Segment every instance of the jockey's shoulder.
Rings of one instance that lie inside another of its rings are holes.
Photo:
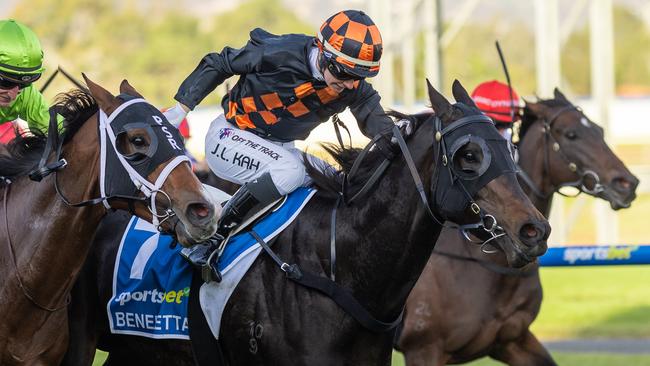
[[[294,34],[296,33],[278,35],[271,33],[264,29],[260,28],[254,28],[250,33],[250,38],[253,43],[259,45],[274,45],[279,43],[282,44],[293,43],[291,42],[303,43],[308,40],[312,40],[314,37],[302,34]]]

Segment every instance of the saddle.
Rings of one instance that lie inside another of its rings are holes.
[[[211,238],[207,241],[181,250],[181,255],[193,265],[196,269],[200,271],[203,281],[207,283],[214,281],[221,282],[221,275],[218,269],[218,260],[222,255],[231,238],[246,230],[251,228],[257,223],[281,207],[287,199],[288,195],[285,195],[259,210],[249,213],[239,225],[232,230],[226,238],[216,235]]]

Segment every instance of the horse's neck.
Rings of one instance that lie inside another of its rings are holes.
[[[524,172],[529,176],[534,184],[536,189],[546,197],[540,197],[526,184],[522,184],[522,187],[536,208],[546,217],[549,215],[552,203],[553,195],[553,187],[549,172],[545,170],[549,168],[545,166],[549,147],[547,143],[544,138],[544,133],[539,131],[540,127],[539,123],[535,122],[521,142],[519,149],[520,152],[519,165]]]
[[[375,190],[361,201],[351,206],[340,210],[337,229],[340,234],[337,240],[337,249],[340,253],[339,257],[340,281],[343,286],[352,290],[357,298],[374,310],[385,316],[401,307],[424,267],[441,229],[439,224],[432,222],[425,209],[403,157],[396,157]],[[428,171],[423,166],[432,161],[430,150],[413,155],[420,172]],[[421,176],[428,192],[429,177]]]
[[[10,235],[12,246],[16,256],[16,263],[22,280],[40,302],[52,301],[52,304],[61,303],[72,286],[74,278],[84,262],[92,236],[104,212],[103,208],[97,205],[88,207],[77,208],[66,205],[55,191],[54,184],[56,177],[54,173],[39,182],[32,182],[25,178],[18,180],[11,185],[8,199],[7,226],[4,221],[0,223],[2,236]],[[72,154],[67,155],[69,163],[58,175],[58,184],[63,193],[73,202],[98,194],[98,172],[97,155],[91,157]],[[93,164],[87,165],[87,161],[93,161]]]

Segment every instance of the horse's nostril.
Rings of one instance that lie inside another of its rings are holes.
[[[520,234],[523,238],[528,239],[532,239],[537,237],[541,237],[541,235],[537,228],[534,224],[524,224],[520,230]]]
[[[208,217],[210,215],[211,211],[210,207],[208,205],[201,203],[194,203],[189,205],[188,209],[189,213],[198,218],[201,219]]]
[[[631,182],[623,178],[619,177],[620,178],[615,178],[613,181],[614,187],[615,187],[620,190],[630,190],[632,186]]]

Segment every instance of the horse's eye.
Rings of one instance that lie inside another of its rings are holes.
[[[132,144],[137,148],[141,148],[146,146],[146,140],[141,136],[135,136],[130,139],[131,144]]]
[[[464,158],[467,162],[472,163],[478,162],[477,161],[476,155],[472,152],[467,152],[464,154]]]
[[[575,131],[568,131],[565,133],[565,137],[570,140],[575,140],[577,137],[577,133],[576,135]]]

